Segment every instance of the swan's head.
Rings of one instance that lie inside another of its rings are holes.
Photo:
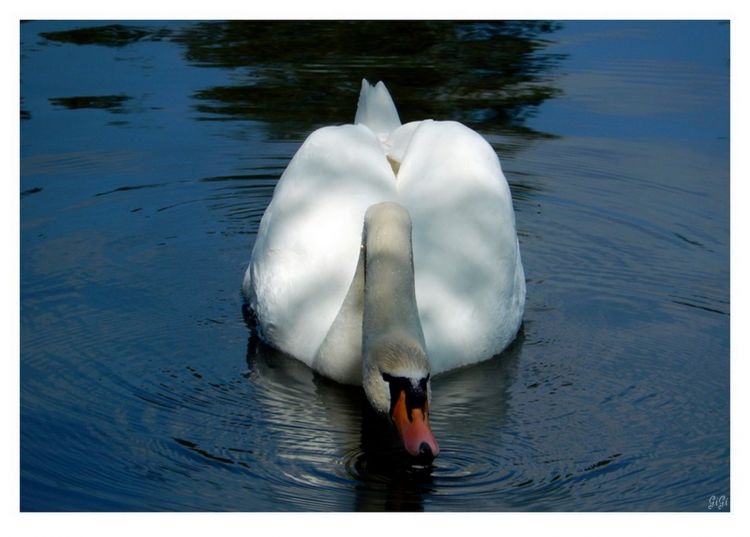
[[[368,353],[364,360],[363,385],[367,397],[374,410],[388,418],[396,429],[406,452],[422,461],[428,462],[438,455],[440,449],[429,425],[429,406],[431,394],[430,383],[429,364],[422,346],[408,336],[390,334],[369,347]]]

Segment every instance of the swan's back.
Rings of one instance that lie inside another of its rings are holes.
[[[379,142],[367,127],[359,125],[320,128],[311,134],[298,151],[278,182],[272,200],[262,218],[243,286],[244,293],[257,316],[260,335],[266,342],[312,366],[312,361],[339,309],[354,274],[359,254],[363,217],[368,207],[381,201],[393,200],[396,194],[392,171],[384,157]]]
[[[356,117],[357,124],[319,129],[308,137],[278,182],[272,200],[263,217],[242,288],[257,316],[260,335],[265,341],[310,365],[343,303],[357,265],[364,215],[369,206],[384,201],[397,201],[411,214],[416,297],[433,374],[488,358],[502,350],[514,338],[521,321],[525,296],[525,285],[509,188],[493,149],[480,135],[459,123],[428,120],[401,125],[394,105],[382,82],[373,88],[364,82]]]
[[[498,353],[512,341],[520,325],[525,297],[525,282],[516,233],[515,220],[510,192],[494,150],[479,134],[457,122],[436,122],[427,120],[419,123],[409,140],[398,174],[399,202],[406,207],[412,217],[416,294],[432,369],[438,372],[486,359]]]

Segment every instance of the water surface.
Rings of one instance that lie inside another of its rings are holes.
[[[718,21],[510,23],[161,22],[37,21],[21,24],[21,510],[169,510],[690,511],[718,510],[709,500],[729,493],[729,25]],[[360,390],[338,386],[259,343],[243,312],[240,285],[261,217],[283,168],[312,128],[352,121],[361,77],[386,80],[404,121],[426,118],[461,120],[484,135],[497,151],[511,186],[529,291],[523,329],[510,349],[486,362],[434,378],[431,419],[442,450],[431,469],[403,467],[379,453]]]

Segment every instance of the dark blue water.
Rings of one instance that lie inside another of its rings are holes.
[[[21,24],[21,431],[20,490],[22,511],[178,510],[689,511],[728,510],[729,489],[729,24],[717,21],[512,23],[207,23],[38,21]],[[316,377],[304,366],[259,344],[243,314],[240,284],[260,220],[278,178],[305,136],[318,126],[352,121],[361,77],[387,82],[405,122],[426,117],[461,120],[484,135],[498,152],[513,193],[528,289],[523,331],[508,351],[482,364],[434,378],[431,419],[442,450],[432,469],[403,468],[379,457],[363,414],[363,394]]]

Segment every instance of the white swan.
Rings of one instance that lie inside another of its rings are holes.
[[[374,409],[392,417],[408,453],[432,458],[439,450],[428,424],[429,375],[488,359],[501,351],[513,340],[521,323],[525,298],[525,284],[509,188],[494,150],[480,135],[458,122],[425,120],[402,125],[389,93],[382,82],[373,87],[363,79],[355,124],[322,128],[312,133],[295,155],[276,186],[273,197],[264,214],[243,283],[243,293],[257,316],[259,334],[265,342],[295,357],[323,375],[343,383],[362,385]]]

